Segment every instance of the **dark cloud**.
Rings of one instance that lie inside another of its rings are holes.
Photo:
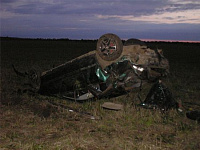
[[[173,3],[170,1],[151,0],[147,1],[141,0],[142,1],[134,0],[132,1],[128,0],[108,1],[102,0],[98,1],[86,0],[82,1],[74,0],[70,0],[68,1],[59,1],[55,2],[41,1],[27,1],[18,5],[15,6],[7,5],[3,8],[7,10],[7,11],[19,14],[48,14],[57,15],[55,14],[62,15],[74,15],[72,14],[81,15],[101,14],[104,15],[135,15],[133,16],[149,15],[166,11],[172,12],[173,11],[185,10],[192,9],[200,9],[200,4],[187,3],[185,4],[179,4]],[[1,2],[6,3],[13,4],[19,1],[15,0],[4,0]]]
[[[175,19],[174,18],[170,17],[164,17],[164,19],[171,20]]]
[[[6,5],[4,8],[8,11],[21,14],[76,14],[92,14],[115,15],[135,15],[135,16],[152,14],[157,12],[168,11],[186,10],[191,9],[200,9],[200,4],[192,3],[192,1],[187,3],[177,3],[177,4],[169,0],[164,1],[158,0],[150,0],[148,1],[144,0],[138,1],[140,0],[118,0],[114,1],[98,0],[95,1],[91,0],[83,0],[85,1],[78,0],[58,1],[30,1],[21,1],[21,4],[15,5],[16,1],[17,2],[20,2],[20,0],[1,0],[2,5],[4,5],[4,3],[11,4],[12,4],[16,6]],[[167,8],[165,7],[168,6]]]
[[[18,1],[16,0],[2,0],[0,1],[3,5],[3,3],[12,3]]]
[[[33,3],[31,4],[27,4],[19,6],[18,7],[13,9],[13,12],[19,14],[41,14],[42,12],[42,10],[39,10],[37,6],[39,6],[37,4]],[[40,6],[41,8],[41,5]]]
[[[56,3],[50,3],[42,1],[36,1],[38,2],[30,1],[25,3],[25,2],[20,5],[17,5],[13,7],[7,5],[6,9],[11,12],[22,14],[74,14],[86,14],[84,15],[90,14],[94,14],[115,15],[128,15],[133,14],[137,16],[139,15],[150,14],[154,13],[156,10],[156,8],[163,6],[163,2],[157,1],[148,1],[150,2],[144,1],[93,1],[89,0],[85,1],[79,1],[75,0],[73,1],[59,1]],[[15,0],[11,1],[10,2],[10,3],[15,2],[17,1]]]
[[[132,35],[138,36],[140,38],[161,38],[176,38],[176,32],[182,35],[187,32],[193,33],[195,38],[200,40],[200,36],[193,30],[199,31],[199,24],[195,25],[191,23],[188,25],[178,24],[165,25],[164,23],[154,24],[144,20],[142,21],[135,21],[123,19],[118,19],[121,17],[111,17],[114,16],[130,16],[138,18],[144,16],[159,15],[168,12],[175,12],[189,10],[200,10],[200,4],[193,0],[187,2],[179,0],[158,0],[110,0],[112,1],[104,0],[39,0],[1,0],[1,20],[2,24],[1,31],[2,35],[7,36],[11,35],[15,36],[40,37],[64,37],[68,36],[70,38],[97,38],[102,34],[108,32],[114,32],[125,38]],[[177,16],[178,20],[183,22],[188,19],[184,13]],[[164,16],[163,19],[168,20],[173,20],[174,16]],[[110,17],[98,18],[97,15],[108,16],[112,16]],[[185,38],[192,39],[192,34],[186,33],[191,36],[185,36]],[[173,32],[175,37],[170,37],[169,34]],[[191,22],[196,21],[195,18],[191,18]]]
[[[200,9],[200,3],[198,4],[194,4],[191,3],[187,4],[171,4],[170,3],[169,8],[163,10],[166,11],[170,11],[168,12],[175,11],[189,10],[193,9],[191,10]]]

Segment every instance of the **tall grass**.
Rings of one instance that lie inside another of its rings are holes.
[[[91,149],[139,149],[200,149],[200,127],[198,123],[192,120],[187,119],[184,114],[180,114],[174,109],[162,114],[159,110],[149,110],[134,106],[139,103],[137,96],[138,88],[126,95],[110,99],[93,100],[82,103],[78,103],[57,98],[38,95],[20,94],[19,89],[24,86],[22,83],[23,79],[18,78],[14,73],[11,66],[13,64],[20,70],[24,71],[31,68],[37,68],[43,71],[60,64],[96,48],[96,41],[81,41],[59,40],[15,40],[1,39],[1,94],[0,117],[0,149],[31,149],[35,150],[44,149],[74,149],[78,150]],[[171,73],[168,78],[163,81],[173,93],[175,99],[184,103],[185,101],[190,102],[200,103],[199,97],[200,97],[199,91],[200,87],[199,81],[200,73],[199,69],[200,67],[200,44],[178,43],[157,43],[147,43],[152,47],[162,48],[170,63],[170,69]],[[106,101],[110,101],[122,104],[125,108],[121,111],[112,111],[104,109],[100,106]],[[92,120],[86,115],[79,113],[71,112],[61,106],[69,106],[81,112],[87,112],[92,114],[97,120]],[[151,85],[148,84],[143,87],[141,94],[143,100]],[[187,105],[186,109],[199,109],[199,107],[192,105]],[[53,105],[51,102],[62,104],[62,105]]]

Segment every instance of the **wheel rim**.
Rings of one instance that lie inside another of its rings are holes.
[[[99,49],[103,55],[108,56],[108,57],[112,55],[117,51],[117,47],[116,43],[114,39],[106,38],[106,36],[104,40],[103,38],[101,45],[100,45]]]
[[[121,40],[117,35],[110,33],[106,34],[105,34],[100,37],[97,43],[97,53],[103,60],[108,61],[112,61],[118,59],[121,54],[123,50],[123,45]]]

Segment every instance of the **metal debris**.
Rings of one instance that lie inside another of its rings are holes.
[[[110,102],[106,102],[102,104],[102,107],[106,109],[115,110],[123,110],[123,105]]]

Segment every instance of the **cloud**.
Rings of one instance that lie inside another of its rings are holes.
[[[118,0],[114,1],[96,0],[97,1],[89,0],[83,0],[85,1],[77,0],[67,0],[69,1],[61,0],[28,0],[30,1],[24,0],[10,0],[10,2],[4,3],[2,3],[2,8],[6,11],[18,14],[71,14],[95,14],[100,12],[104,14],[113,15],[127,15],[131,14],[138,15],[143,14],[152,13],[156,10],[154,9],[163,6],[163,2],[152,0],[149,2],[140,1]]]
[[[12,3],[18,1],[16,0],[1,0],[2,5],[4,3]]]
[[[199,16],[200,12],[200,3],[196,0],[147,0],[110,0],[112,1],[104,0],[39,0],[1,0],[0,16],[1,22],[1,30],[3,35],[16,34],[24,35],[35,34],[42,36],[42,35],[57,36],[67,34],[73,34],[72,37],[77,36],[80,34],[86,34],[82,36],[86,36],[90,33],[92,35],[97,35],[104,32],[117,32],[122,35],[126,33],[127,35],[131,32],[142,32],[145,30],[146,33],[154,31],[157,32],[156,29],[163,30],[163,35],[165,30],[176,32],[177,29],[180,32],[184,32],[187,30],[197,29],[199,28],[200,20]],[[185,28],[180,30],[180,28]]]
[[[200,14],[200,9],[196,10],[188,10],[182,11],[170,12],[166,12],[149,15],[144,15],[137,17],[138,16],[128,15],[97,15],[97,18],[102,19],[115,19],[127,21],[141,22],[145,22],[157,24],[175,24],[179,23],[196,24],[200,24],[200,19],[198,14]]]
[[[132,1],[126,0],[107,1],[103,0],[95,0],[97,1],[89,0],[83,0],[85,1],[77,0],[70,0],[66,1],[62,0],[28,0],[30,1],[24,0],[2,0],[1,14],[1,18],[9,18],[20,17],[24,16],[35,17],[39,15],[44,17],[50,15],[54,16],[59,15],[63,15],[63,17],[67,17],[71,18],[72,15],[76,21],[77,18],[81,18],[78,20],[84,20],[93,19],[95,22],[96,16],[100,19],[115,19],[133,21],[138,21],[156,23],[192,23],[193,19],[195,24],[199,23],[198,16],[192,16],[192,14],[198,14],[200,9],[200,2],[193,0],[186,1],[182,0],[168,0],[164,1],[156,0],[143,1],[133,0]],[[190,21],[184,20],[184,21],[180,19],[177,14],[181,16],[185,17],[185,19],[190,19]],[[167,18],[171,16],[171,19]],[[175,22],[176,18],[178,20]]]
[[[188,1],[182,0],[167,0],[170,2],[168,3],[181,4],[200,4],[200,2],[199,2],[195,0],[186,0]]]

